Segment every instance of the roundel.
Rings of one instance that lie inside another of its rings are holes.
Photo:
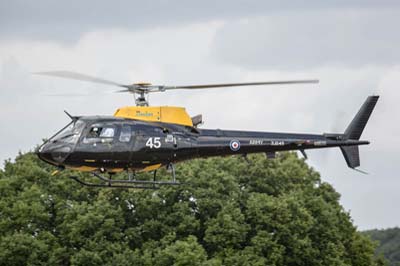
[[[230,149],[233,151],[238,151],[240,148],[240,142],[237,140],[231,140],[230,145]]]

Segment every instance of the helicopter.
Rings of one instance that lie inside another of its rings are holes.
[[[175,173],[175,164],[187,160],[214,156],[241,155],[245,156],[252,153],[264,153],[268,159],[275,158],[277,152],[298,150],[307,159],[306,150],[339,147],[349,168],[365,173],[357,168],[360,166],[359,146],[370,144],[365,140],[359,139],[380,96],[374,95],[368,97],[344,132],[340,133],[307,134],[291,133],[242,131],[213,129],[204,129],[199,127],[203,122],[201,114],[190,118],[184,107],[164,106],[149,106],[148,97],[150,93],[174,90],[185,90],[248,86],[319,83],[319,80],[296,80],[198,85],[175,86],[163,85],[153,85],[149,83],[136,83],[128,85],[69,71],[51,71],[49,72],[38,72],[34,74],[65,78],[116,86],[123,88],[115,92],[127,92],[134,95],[136,106],[122,107],[116,110],[113,116],[74,116],[65,111],[72,121],[44,142],[36,151],[38,158],[58,168],[54,174],[67,168],[92,173],[96,181],[85,181],[76,176],[70,177],[84,186],[94,187],[153,189],[165,185],[179,185]],[[157,180],[156,173],[162,166],[171,172],[172,179],[167,181]],[[138,173],[153,171],[153,180],[145,180],[136,178]],[[114,173],[127,172],[126,178],[114,179]]]

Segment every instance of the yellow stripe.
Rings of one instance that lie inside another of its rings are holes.
[[[87,172],[91,172],[96,170],[99,168],[93,167],[85,166],[82,166],[78,167],[67,167],[70,169],[78,171]],[[122,168],[109,168],[111,169],[106,169],[108,173],[109,172],[121,172],[125,170]]]
[[[144,168],[145,169],[140,170],[140,172],[146,172],[153,171],[158,169],[163,165],[161,164],[154,164],[156,165],[151,165]]]
[[[96,167],[81,166],[79,167],[69,167],[70,169],[80,171],[86,172],[93,171],[97,169]]]

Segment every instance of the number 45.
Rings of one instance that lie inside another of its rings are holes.
[[[156,137],[152,138],[149,138],[146,143],[145,145],[148,147],[157,149],[161,147],[160,137]]]

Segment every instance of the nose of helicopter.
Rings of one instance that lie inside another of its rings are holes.
[[[62,164],[71,152],[71,147],[63,145],[55,145],[51,143],[46,143],[40,147],[35,151],[38,157],[42,160],[46,162],[54,165],[58,165]]]
[[[42,152],[44,151],[40,148],[35,151],[35,152],[38,157],[43,161],[50,163],[52,163],[52,160],[51,153],[47,152]]]

